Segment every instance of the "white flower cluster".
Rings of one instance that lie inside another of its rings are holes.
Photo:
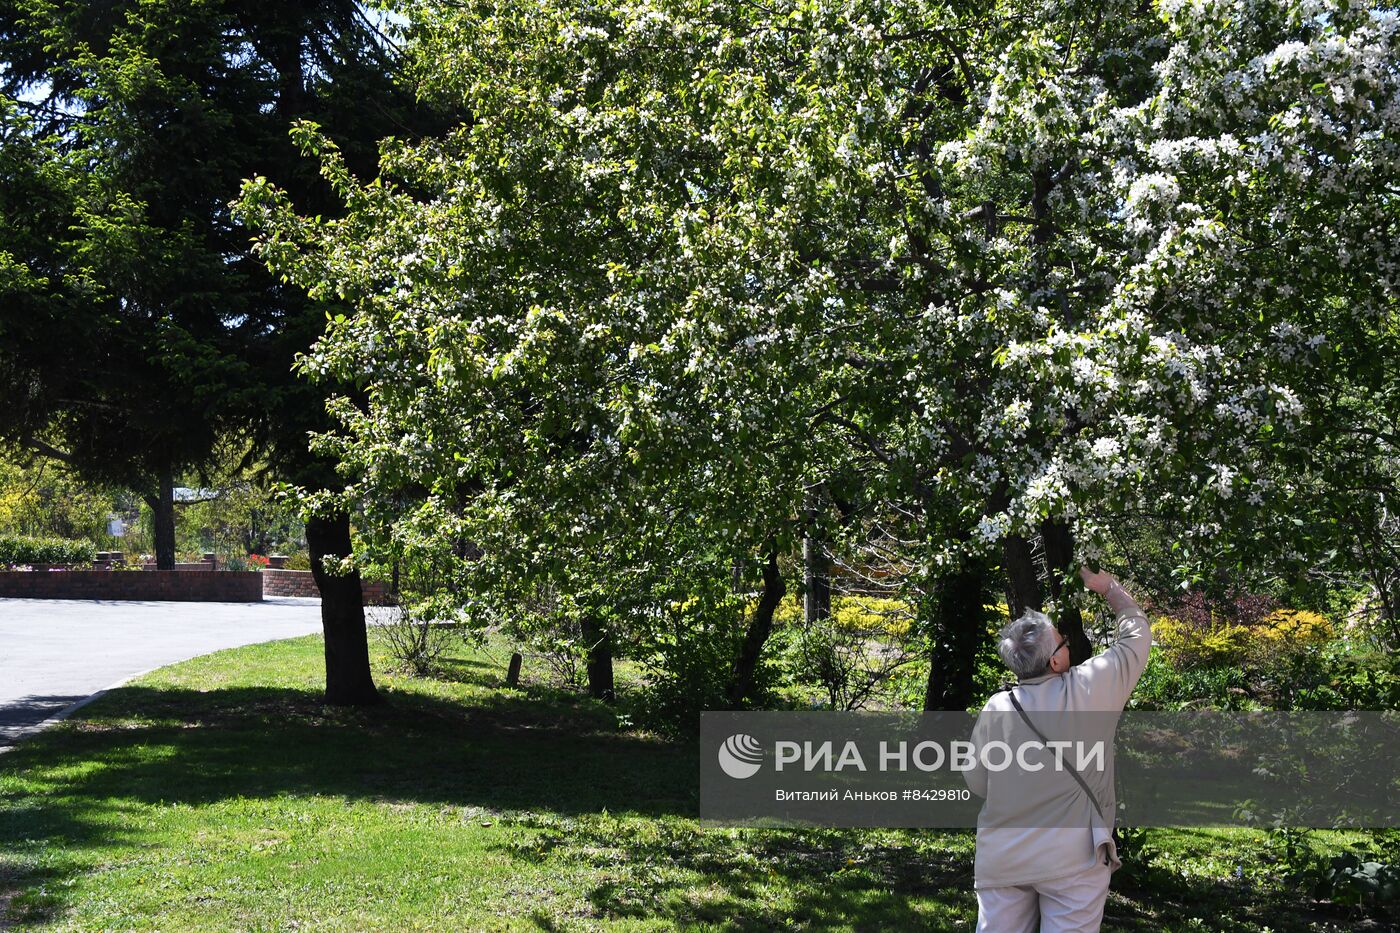
[[[653,43],[679,41],[684,40],[684,31],[668,12],[651,3],[634,3],[622,7],[619,11],[625,32],[635,41]]]
[[[1180,199],[1180,188],[1174,176],[1159,172],[1139,176],[1134,179],[1128,189],[1127,202],[1127,213],[1133,214],[1142,212],[1154,205],[1169,209]]]
[[[1011,519],[1005,512],[992,515],[985,515],[981,517],[975,530],[976,536],[981,543],[988,545],[999,543],[1011,531]]]
[[[1180,138],[1152,140],[1146,149],[1149,160],[1163,171],[1174,171],[1192,169],[1207,171],[1215,171],[1235,164],[1241,155],[1242,145],[1231,133],[1226,132],[1215,138],[1195,136]]]
[[[580,45],[589,42],[607,42],[612,38],[606,29],[595,26],[571,23],[565,25],[560,31],[560,38],[566,46]]]
[[[997,436],[1013,440],[1023,438],[1030,425],[1031,406],[1029,401],[1023,398],[1019,398],[1006,406],[998,423],[993,430]]]
[[[1061,452],[1032,475],[1021,488],[1018,511],[1023,511],[1028,515],[1039,515],[1072,514],[1075,510],[1071,490],[1074,474],[1079,471],[1066,462]]]
[[[1327,342],[1327,338],[1320,334],[1305,336],[1305,332],[1292,321],[1277,321],[1270,327],[1270,335],[1273,340],[1273,349],[1280,359],[1287,363],[1309,361],[1320,347]],[[1293,290],[1286,285],[1279,288],[1280,294],[1285,298]]]

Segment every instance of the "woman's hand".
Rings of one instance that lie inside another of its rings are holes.
[[[1104,571],[1092,571],[1087,567],[1081,565],[1080,572],[1081,576],[1087,588],[1100,595],[1105,595],[1110,587],[1117,582],[1112,575]]]

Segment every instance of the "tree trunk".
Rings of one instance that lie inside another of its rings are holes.
[[[1092,647],[1084,630],[1082,617],[1077,605],[1068,598],[1063,586],[1075,569],[1073,539],[1069,526],[1062,521],[1048,520],[1042,524],[1042,535],[1049,574],[1050,595],[1059,607],[1058,628],[1067,641],[1071,654],[1071,663],[1078,664],[1092,656]]]
[[[360,577],[357,570],[341,577],[327,573],[322,562],[324,557],[341,558],[351,554],[350,522],[347,513],[337,513],[329,517],[312,517],[306,523],[306,536],[313,575],[320,592],[326,668],[325,702],[336,705],[372,705],[383,701],[373,682],[368,657],[367,636]]]
[[[815,523],[816,496],[808,493],[806,505],[809,531],[803,540],[804,585],[803,590],[804,620],[809,625],[821,622],[831,615],[830,563],[823,543],[812,529]]]
[[[611,635],[607,628],[591,615],[584,615],[581,624],[582,635],[587,648],[587,661],[586,668],[589,693],[592,697],[610,702],[615,699]]]
[[[777,549],[770,550],[763,571],[763,590],[736,660],[726,696],[729,706],[736,709],[750,698],[762,648],[771,632],[774,614],[786,591],[785,584],[779,571]]]
[[[974,564],[963,568],[939,580],[936,585],[932,621],[931,660],[924,705],[924,710],[966,710],[973,702],[976,651],[985,635],[984,583],[986,578],[983,568]]]
[[[1047,564],[1049,597],[1058,608],[1057,626],[1067,642],[1074,665],[1091,657],[1092,648],[1084,631],[1083,621],[1078,608],[1065,594],[1064,587],[1074,569],[1073,539],[1068,525],[1060,520],[1050,519],[1041,523],[1041,535]],[[1049,198],[1056,183],[1050,164],[1041,163],[1034,171],[1031,213],[1033,218],[1032,239],[1035,246],[1032,252],[1032,279],[1039,285],[1046,281],[1050,266],[1049,245],[1054,234]],[[1061,319],[1067,330],[1073,331],[1076,326],[1063,288],[1056,288],[1056,293]],[[1066,413],[1071,424],[1081,424],[1079,413],[1071,407]]]
[[[1041,610],[1043,603],[1033,556],[1028,542],[1021,535],[1010,535],[1003,542],[1003,563],[1005,575],[1005,591],[1010,619],[1017,619],[1028,609]]]
[[[168,470],[162,472],[158,478],[158,486],[156,494],[142,497],[152,512],[154,547],[157,570],[173,570],[176,562],[176,540],[172,473]]]

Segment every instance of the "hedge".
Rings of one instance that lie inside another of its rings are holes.
[[[95,545],[88,541],[66,539],[54,537],[39,537],[0,535],[0,566],[44,564],[57,565],[91,565],[95,558],[96,552]]]

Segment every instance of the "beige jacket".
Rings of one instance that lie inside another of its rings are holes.
[[[1066,671],[1020,680],[1015,695],[1036,727],[1049,741],[1106,742],[1105,768],[1079,769],[1098,799],[1104,819],[1069,772],[1046,768],[1033,775],[1014,767],[995,772],[979,766],[964,773],[968,787],[986,801],[979,814],[975,863],[975,888],[1026,885],[1069,876],[1105,862],[1115,871],[1121,865],[1111,833],[1116,804],[1113,781],[1112,739],[1117,720],[1148,661],[1151,639],[1150,624],[1139,606],[1121,587],[1113,586],[1106,597],[1117,615],[1118,639],[1104,652]],[[1007,741],[1014,749],[1020,741],[1037,741],[1015,710],[1006,691],[994,694],[978,717],[972,738],[979,747],[989,741]],[[1077,761],[1075,753],[1066,753],[1067,766]]]

